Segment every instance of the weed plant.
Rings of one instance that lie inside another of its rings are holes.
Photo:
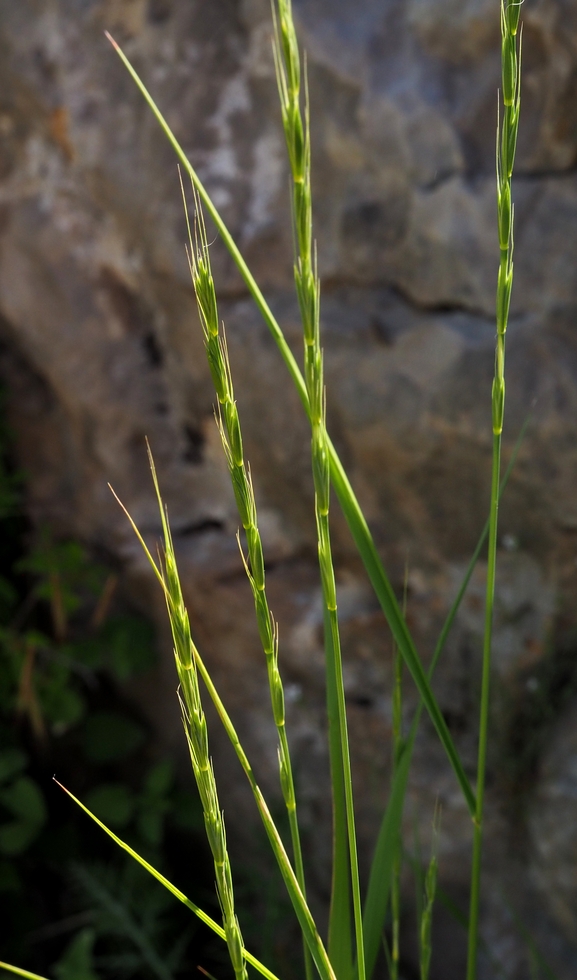
[[[327,431],[320,319],[321,294],[313,232],[308,90],[289,0],[277,0],[273,5],[272,37],[278,89],[291,178],[295,286],[303,329],[303,371],[287,345],[282,331],[218,211],[149,92],[115,41],[109,38],[175,150],[184,173],[192,181],[194,213],[189,223],[188,257],[216,399],[216,417],[244,535],[238,542],[254,599],[255,612],[270,688],[271,710],[277,731],[279,780],[291,830],[286,842],[271,814],[234,727],[193,638],[179,580],[177,560],[152,458],[151,465],[163,530],[162,550],[156,559],[133,524],[166,600],[173,640],[183,726],[201,802],[206,833],[212,855],[220,915],[214,919],[201,910],[129,843],[120,839],[85,802],[76,801],[97,824],[225,942],[236,980],[246,980],[248,965],[269,980],[276,980],[275,974],[246,948],[239,919],[225,824],[212,763],[203,700],[208,694],[244,771],[303,938],[303,969],[308,979],[317,973],[322,980],[367,980],[372,977],[383,945],[391,979],[399,979],[401,820],[414,743],[423,710],[429,714],[470,814],[473,845],[469,915],[460,917],[468,932],[467,980],[477,980],[485,781],[489,723],[492,629],[496,569],[499,501],[508,473],[501,481],[500,462],[505,400],[505,342],[513,277],[513,212],[511,184],[520,112],[520,2],[500,0],[502,73],[500,110],[497,129],[496,316],[495,376],[486,415],[493,434],[492,482],[487,524],[441,633],[429,668],[426,672],[353,490]],[[307,902],[306,873],[300,840],[297,801],[286,728],[278,630],[267,600],[265,566],[250,468],[245,456],[224,327],[219,318],[204,212],[215,225],[275,341],[310,422],[311,455],[320,580],[323,600],[328,732],[333,810],[332,890],[327,935],[322,935]],[[338,616],[338,595],[332,558],[329,512],[332,485],[394,639],[397,660],[393,696],[394,736],[392,785],[375,846],[367,888],[363,894],[359,873],[354,804]],[[485,543],[487,547],[487,579],[476,780],[472,786],[434,693],[432,677],[473,569]],[[419,874],[419,940],[421,980],[429,978],[437,881],[436,845],[426,870]],[[402,731],[402,661],[420,693],[420,703],[408,732]],[[431,814],[436,838],[440,816]]]

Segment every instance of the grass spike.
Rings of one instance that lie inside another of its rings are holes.
[[[335,795],[344,792],[345,827],[333,817],[334,862],[343,862],[336,850],[348,849],[349,875],[338,878],[341,891],[331,902],[331,912],[336,911],[339,916],[339,928],[349,928],[343,911],[349,903],[349,887],[352,900],[358,980],[365,980],[363,924],[350,756],[335,578],[332,556],[329,519],[330,493],[330,467],[326,425],[326,396],[323,373],[323,357],[320,341],[320,288],[315,247],[313,251],[308,87],[305,83],[305,117],[303,122],[300,103],[301,71],[291,0],[278,0],[275,40],[275,58],[282,118],[292,179],[292,207],[295,230],[294,278],[301,314],[304,348],[304,374],[310,412],[312,469],[313,474],[319,562],[325,615],[327,673],[332,672],[331,684],[327,683],[327,698],[335,703],[328,705],[329,725],[336,723],[338,737],[329,738],[332,775],[339,771],[333,782],[334,809],[343,804]],[[338,951],[339,961],[334,963],[339,980],[347,980],[351,973],[348,951],[339,942]],[[328,946],[334,957],[335,947]],[[335,933],[331,922],[330,936]]]
[[[208,750],[208,735],[201,701],[188,616],[183,600],[167,513],[161,498],[157,475],[149,445],[148,452],[156,495],[158,500],[164,539],[164,564],[157,566],[130,516],[129,519],[163,588],[173,637],[175,661],[180,685],[183,722],[190,750],[192,765],[202,804],[205,827],[214,862],[217,891],[223,914],[223,928],[236,980],[248,980],[243,951],[244,947],[234,905],[234,895],[223,816],[218,801],[218,794]]]
[[[496,310],[497,330],[495,356],[495,372],[492,390],[492,410],[493,444],[490,515],[489,520],[486,592],[477,770],[476,801],[474,820],[467,970],[467,980],[476,980],[479,920],[485,782],[488,746],[493,616],[497,553],[498,513],[500,490],[501,445],[505,398],[505,339],[507,327],[513,275],[513,216],[511,183],[516,147],[521,97],[520,56],[521,38],[517,36],[519,21],[519,9],[517,5],[510,12],[511,0],[501,0],[502,68],[502,97],[503,107],[497,139],[497,204],[500,259],[497,281]]]
[[[245,462],[242,441],[241,426],[235,399],[233,382],[225,330],[219,321],[216,294],[211,268],[206,226],[200,198],[193,184],[193,193],[195,209],[194,243],[183,189],[183,200],[187,217],[192,279],[204,333],[205,346],[218,400],[218,427],[241,520],[246,535],[248,560],[240,546],[243,563],[252,589],[257,623],[266,663],[272,710],[277,731],[280,782],[289,822],[295,869],[301,892],[306,897],[305,874],[297,811],[294,779],[285,722],[284,691],[278,664],[278,632],[267,599],[264,561],[253,482],[249,464]],[[306,972],[309,979],[313,971],[306,942],[304,950]]]

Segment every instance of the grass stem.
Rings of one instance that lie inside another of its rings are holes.
[[[326,409],[322,353],[320,341],[320,286],[313,246],[308,95],[305,76],[305,113],[301,112],[301,72],[298,44],[292,13],[291,0],[277,0],[278,21],[275,16],[274,54],[282,118],[292,178],[292,200],[295,240],[294,278],[302,320],[304,347],[304,372],[311,427],[311,448],[319,561],[326,625],[330,634],[326,637],[327,670],[332,673],[334,684],[327,686],[329,724],[336,722],[339,739],[328,738],[331,756],[331,773],[337,777],[333,783],[334,810],[342,803],[336,796],[343,789],[356,947],[358,980],[365,980],[363,927],[352,780],[335,578],[331,546],[329,517],[330,497],[330,467],[326,427]],[[349,903],[348,881],[342,877],[342,893],[332,898],[330,913],[340,915]],[[338,962],[334,964],[339,980],[350,980],[350,963]],[[340,860],[336,848],[344,845],[334,832],[335,849],[334,862]],[[331,702],[336,696],[336,713]],[[346,948],[339,946],[341,954]]]
[[[487,570],[477,773],[476,804],[474,819],[467,968],[467,980],[477,980],[477,967],[484,802],[489,725],[492,634],[496,570],[501,446],[505,399],[505,338],[508,321],[513,277],[513,213],[511,183],[516,148],[520,108],[521,63],[519,30],[520,2],[501,0],[502,76],[503,119],[498,122],[496,153],[498,232],[500,253],[496,300],[496,318],[497,330],[492,400],[493,451]]]

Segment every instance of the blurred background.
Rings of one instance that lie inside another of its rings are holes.
[[[251,599],[235,540],[238,519],[213,416],[214,398],[184,252],[186,231],[174,154],[102,32],[109,29],[140,71],[240,245],[298,357],[301,336],[293,290],[288,180],[270,44],[269,0],[0,0],[0,560],[0,956],[61,980],[184,976],[200,966],[228,977],[225,954],[172,899],[120,854],[50,781],[53,773],[208,911],[219,915],[183,741],[162,598],[107,483],[113,485],[152,546],[161,531],[146,460],[145,437],[151,442],[172,523],[193,629],[274,809],[280,810],[274,729]],[[494,148],[500,56],[498,0],[293,0],[308,65],[312,127],[314,215],[321,277],[329,430],[344,461],[399,597],[407,568],[407,616],[426,661],[485,521],[489,496],[495,288],[497,261]],[[509,335],[505,454],[508,458],[525,422],[527,430],[502,504],[483,916],[482,978],[575,977],[577,960],[577,0],[526,0],[524,7],[522,116],[516,175],[516,267]],[[324,711],[322,624],[306,420],[280,357],[219,240],[211,252],[263,532],[271,606],[280,624],[280,648],[312,901],[322,917],[329,895],[330,807]],[[388,791],[391,755],[391,639],[336,505],[334,538],[364,874]],[[433,978],[463,977],[471,831],[469,817],[435,735],[426,719],[421,726],[405,815],[403,977],[416,978],[413,862],[428,854],[435,800],[443,807],[439,853],[442,899],[435,914]],[[236,873],[244,938],[285,977],[298,976],[290,914],[266,852],[241,772],[216,724],[211,736]],[[438,669],[434,688],[466,764],[474,772],[484,587],[481,561]],[[407,721],[418,703],[408,678],[404,696]]]

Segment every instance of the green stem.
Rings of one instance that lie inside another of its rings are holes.
[[[288,769],[288,778],[290,782],[290,792],[287,796],[286,806],[289,822],[293,852],[295,871],[296,876],[303,895],[306,899],[304,866],[298,821],[292,768]],[[285,758],[289,758],[289,749],[285,726],[283,725],[278,731],[281,752]],[[305,972],[307,976],[311,966],[308,948],[305,945]]]
[[[495,371],[492,392],[493,451],[484,636],[478,755],[477,784],[472,863],[467,971],[467,980],[476,980],[479,924],[484,797],[489,723],[492,635],[496,566],[501,442],[504,414],[505,392],[505,338],[508,322],[513,276],[513,210],[511,190],[511,179],[515,157],[520,109],[520,43],[517,36],[521,3],[501,0],[502,74],[503,118],[497,129],[497,204],[500,256],[496,300],[496,320],[497,332],[495,358]]]
[[[493,460],[488,550],[488,558],[482,676],[476,800],[477,801],[474,825],[473,858],[472,865],[467,974],[467,980],[475,980],[477,963],[479,913],[484,799],[489,721],[492,634],[496,568],[501,443],[501,433],[493,436]]]

